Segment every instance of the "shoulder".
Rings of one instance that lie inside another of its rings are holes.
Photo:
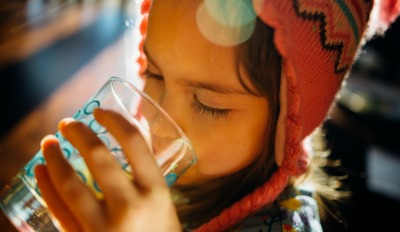
[[[312,196],[312,192],[298,188],[290,190],[280,197],[280,200],[274,203],[273,207],[266,207],[242,221],[235,231],[245,232],[256,231],[281,231],[288,232],[303,231],[318,232],[322,231],[317,204],[316,200]]]

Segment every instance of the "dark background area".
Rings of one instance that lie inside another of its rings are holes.
[[[0,102],[0,191],[6,189],[11,180],[40,149],[40,141],[45,135],[54,134],[57,130],[58,123],[62,118],[74,115],[77,111],[103,84],[110,76],[116,76],[134,82],[137,78],[135,66],[135,55],[140,37],[134,34],[134,26],[137,21],[135,15],[138,8],[134,0],[6,0],[0,2],[0,77],[1,81]],[[14,232],[18,231],[1,210],[0,215],[0,232]]]
[[[363,53],[354,65],[342,94],[328,119],[323,126],[330,151],[330,159],[340,164],[326,169],[332,174],[345,177],[342,187],[351,190],[352,194],[349,200],[337,205],[340,213],[336,215],[340,220],[332,219],[325,227],[325,231],[397,231],[397,223],[399,219],[400,199],[400,67],[400,19],[399,17],[386,33],[385,37],[377,37],[368,42],[363,48]]]

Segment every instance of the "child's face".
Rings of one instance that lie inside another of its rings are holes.
[[[230,174],[246,166],[256,159],[266,140],[267,124],[269,118],[268,110],[269,106],[265,98],[255,96],[245,91],[239,81],[239,74],[249,85],[249,77],[242,64],[238,63],[234,47],[223,47],[215,45],[204,38],[196,27],[196,10],[200,1],[196,0],[177,1],[173,0],[154,0],[149,20],[145,47],[148,58],[148,70],[151,75],[160,76],[164,79],[152,78],[147,79],[146,91],[157,100],[176,121],[181,127],[192,142],[198,158],[198,163],[179,179],[178,184],[185,184]]]

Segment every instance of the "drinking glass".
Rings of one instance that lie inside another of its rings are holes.
[[[83,122],[91,128],[108,148],[125,173],[129,176],[133,173],[120,145],[110,133],[94,119],[93,110],[98,107],[114,110],[126,117],[138,130],[146,142],[161,169],[167,183],[171,187],[179,177],[196,162],[196,156],[188,139],[181,129],[165,111],[165,110],[146,94],[127,81],[117,77],[111,77],[94,96],[90,98],[82,108],[73,116],[75,120]],[[4,189],[0,195],[0,207],[16,228],[20,231],[58,231],[51,219],[46,206],[39,191],[34,174],[34,168],[39,164],[46,163],[40,150],[22,169]],[[73,167],[80,179],[90,187],[97,197],[101,198],[102,194],[100,190],[79,153],[58,131],[55,135],[59,141],[63,154]]]

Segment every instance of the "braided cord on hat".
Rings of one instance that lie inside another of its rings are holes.
[[[253,212],[256,212],[262,208],[266,203],[274,201],[279,195],[287,185],[289,178],[288,172],[280,167],[271,177],[270,180],[261,187],[255,190],[252,194],[248,195],[238,202],[234,204],[229,208],[225,209],[220,215],[214,218],[209,222],[194,230],[197,232],[210,232],[225,231],[227,230],[248,216]]]

